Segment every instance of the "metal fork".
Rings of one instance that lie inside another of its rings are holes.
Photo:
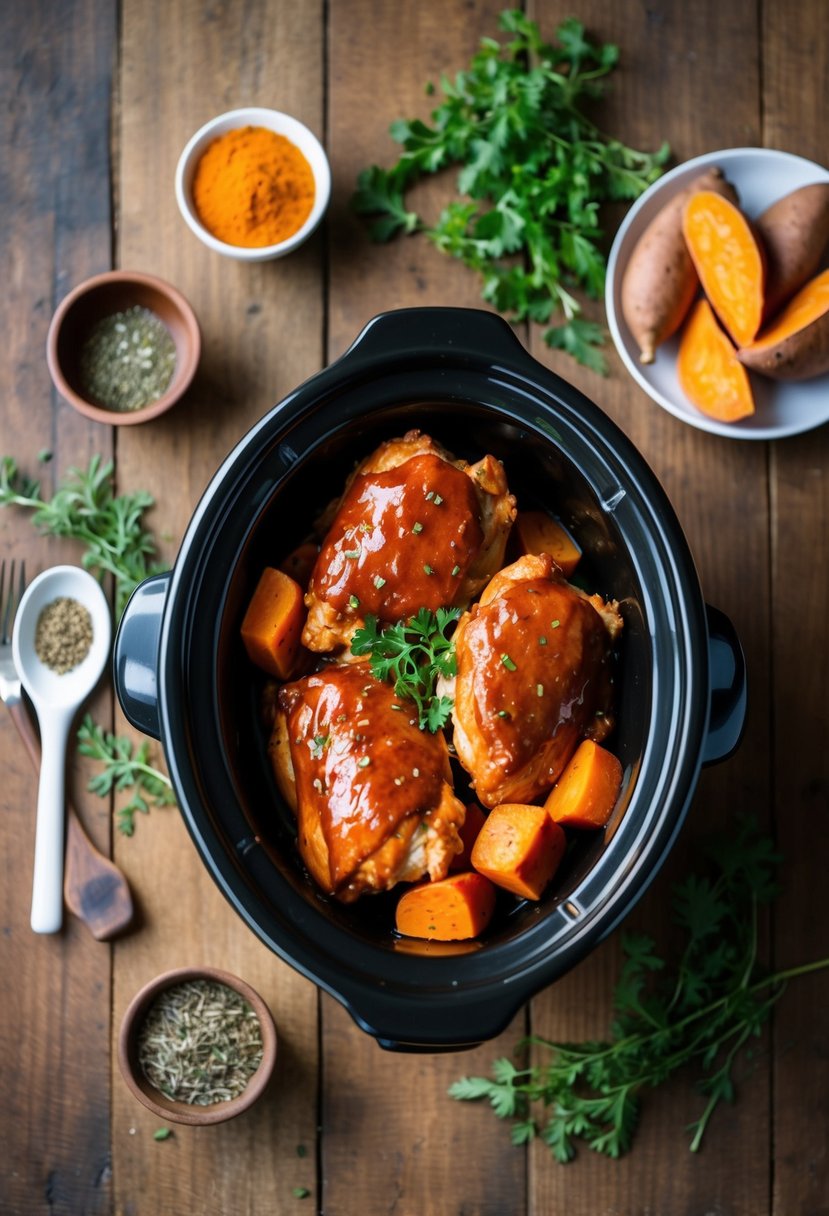
[[[83,921],[98,940],[106,940],[127,928],[133,918],[133,904],[128,884],[120,869],[98,850],[87,835],[71,803],[67,802],[64,896],[67,905],[76,916]],[[23,701],[21,681],[14,664],[11,641],[14,618],[26,585],[25,562],[21,561],[17,580],[15,559],[10,564],[7,599],[6,594],[6,562],[3,558],[0,567],[0,697],[7,707],[36,771],[40,771],[41,751],[38,735]]]

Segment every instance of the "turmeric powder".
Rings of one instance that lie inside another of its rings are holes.
[[[315,181],[310,165],[300,150],[285,137],[265,128],[249,126],[227,132],[209,145],[198,163],[193,184],[193,200],[201,222],[214,237],[228,244],[247,247],[264,247],[286,240],[301,228],[311,211],[315,195]]]

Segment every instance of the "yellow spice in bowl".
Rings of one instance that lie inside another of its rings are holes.
[[[265,247],[283,242],[300,229],[310,214],[315,199],[315,183],[312,169],[302,152],[287,138],[265,128],[249,126],[227,132],[209,145],[198,163],[193,183],[193,200],[200,221],[213,236],[227,244],[245,247]]]

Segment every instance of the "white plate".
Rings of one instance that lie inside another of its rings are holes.
[[[829,181],[829,169],[790,153],[758,148],[736,148],[709,153],[686,162],[661,177],[632,206],[618,230],[609,256],[605,300],[609,329],[621,357],[631,375],[656,402],[673,415],[695,427],[732,438],[766,440],[804,432],[829,421],[829,375],[795,383],[776,382],[751,373],[756,409],[754,416],[735,423],[722,423],[701,413],[686,399],[676,377],[677,334],[657,349],[655,363],[643,366],[638,359],[638,348],[622,316],[620,297],[622,276],[635,244],[650,221],[671,197],[696,176],[712,166],[719,166],[738,192],[741,207],[750,218],[756,218],[774,201],[799,187],[816,182]]]

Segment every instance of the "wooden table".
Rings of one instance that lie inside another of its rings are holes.
[[[2,331],[0,447],[33,473],[39,449],[54,453],[41,471],[44,488],[97,452],[115,459],[119,489],[147,488],[157,499],[150,520],[169,562],[200,493],[231,446],[275,401],[342,351],[368,319],[384,309],[427,303],[478,305],[477,281],[418,238],[375,248],[347,206],[359,168],[395,156],[386,128],[395,117],[429,113],[423,83],[465,64],[481,36],[496,33],[496,0],[338,0],[217,2],[190,0],[31,0],[2,6]],[[784,995],[750,1065],[738,1068],[738,1103],[717,1113],[700,1155],[689,1154],[686,1129],[702,1103],[687,1075],[646,1096],[634,1151],[617,1163],[584,1152],[567,1168],[556,1165],[542,1145],[516,1149],[486,1107],[454,1104],[445,1094],[450,1081],[509,1053],[526,1027],[555,1038],[601,1036],[608,1026],[619,959],[618,935],[527,1008],[500,1040],[466,1055],[386,1055],[330,1000],[268,952],[226,905],[198,858],[176,810],[154,810],[129,839],[113,834],[113,807],[85,791],[90,768],[73,759],[69,784],[89,831],[129,877],[140,914],[135,931],[107,947],[68,915],[61,935],[37,938],[28,925],[36,784],[7,715],[0,713],[0,908],[0,1049],[2,1056],[0,1211],[10,1214],[324,1213],[334,1216],[488,1214],[812,1216],[828,1211],[829,974],[802,979]],[[706,597],[732,617],[746,650],[751,689],[746,738],[734,759],[704,773],[686,826],[670,860],[630,923],[651,930],[664,924],[671,885],[699,835],[747,810],[772,829],[784,858],[781,893],[763,926],[764,956],[782,966],[827,954],[829,835],[826,721],[829,504],[827,428],[777,443],[731,442],[685,426],[650,403],[613,356],[606,381],[545,350],[537,332],[519,334],[534,355],[580,386],[630,435],[667,489],[694,551]],[[574,8],[597,37],[622,47],[605,124],[634,147],[670,141],[677,161],[717,148],[763,144],[826,162],[828,141],[829,16],[824,0],[757,1],[587,0],[567,8],[540,0],[529,8],[547,34]],[[215,964],[243,976],[265,995],[280,1026],[278,1078],[264,1101],[236,1122],[153,1140],[159,1120],[134,1101],[121,1081],[111,1048],[124,1010],[139,985],[168,966]],[[44,355],[48,319],[61,297],[81,279],[113,265],[156,272],[176,284],[194,304],[203,327],[205,356],[188,399],[161,421],[115,432],[84,420],[51,390]],[[176,157],[190,134],[213,114],[248,102],[287,110],[320,134],[329,152],[335,187],[325,229],[289,260],[241,266],[205,251],[178,217],[172,187]],[[25,557],[29,573],[81,555],[74,545],[36,538],[28,517],[0,511],[3,556]],[[97,720],[126,730],[107,685],[92,705]]]

